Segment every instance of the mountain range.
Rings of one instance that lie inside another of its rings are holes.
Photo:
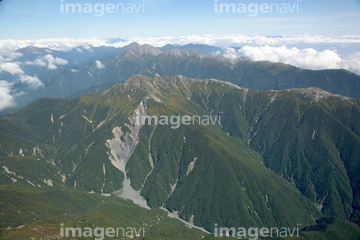
[[[69,95],[84,86],[88,75],[96,83],[122,82],[125,76],[140,73],[145,75],[134,75],[123,83],[117,83],[101,92],[93,91],[70,99],[45,97],[32,102],[24,108],[7,113],[0,118],[0,151],[2,191],[20,201],[32,191],[37,203],[26,203],[36,209],[45,204],[40,196],[50,191],[61,191],[57,195],[75,196],[82,203],[87,194],[91,194],[95,206],[102,208],[101,201],[110,202],[117,206],[123,204],[120,199],[129,199],[128,208],[141,209],[147,214],[148,224],[160,216],[167,224],[169,220],[158,208],[171,212],[171,216],[187,222],[188,226],[198,226],[204,230],[194,233],[194,240],[212,236],[215,225],[231,227],[300,227],[304,239],[336,238],[355,239],[359,238],[360,196],[359,181],[360,161],[360,101],[351,98],[331,93],[315,87],[280,90],[255,90],[238,86],[247,75],[261,82],[272,72],[280,85],[282,76],[294,84],[305,76],[322,76],[331,87],[342,75],[354,82],[358,81],[358,76],[343,70],[313,71],[298,69],[288,65],[237,60],[208,56],[193,50],[174,49],[166,51],[147,45],[133,44],[117,51],[112,60],[101,60],[101,65],[96,70],[93,61],[71,73],[65,69],[50,81],[46,90],[53,89],[61,82],[63,95]],[[11,200],[2,200],[2,209],[11,209],[1,212],[1,228],[6,237],[16,234],[25,234],[18,226],[27,226],[27,230],[39,225],[44,226],[43,217],[54,225],[61,220],[54,221],[55,208],[48,206],[48,214],[31,210],[42,217],[33,220],[30,213],[22,218],[20,206],[10,204]],[[197,121],[174,128],[169,124],[150,124],[146,116],[199,116],[219,119],[213,124]],[[82,218],[94,225],[95,217],[89,218],[90,204],[84,204],[83,212],[72,213],[74,223]],[[204,77],[208,74],[237,79],[237,84]],[[326,229],[349,229],[326,238]],[[198,76],[200,80],[178,75],[179,71]],[[70,83],[77,78],[79,87],[73,86],[70,92]],[[152,239],[170,239],[154,234]],[[64,207],[59,207],[57,214],[64,214]],[[104,217],[99,211],[94,216]],[[192,234],[185,229],[181,234]],[[171,70],[175,76],[166,76]]]
[[[12,91],[18,108],[25,106],[32,101],[41,97],[56,97],[69,98],[79,96],[88,92],[97,92],[106,90],[116,83],[120,83],[137,74],[153,77],[182,75],[190,78],[201,79],[213,78],[233,83],[239,86],[256,90],[282,90],[286,89],[316,87],[334,94],[338,94],[360,100],[360,76],[345,70],[323,70],[315,71],[298,68],[290,65],[260,61],[256,62],[243,59],[230,59],[223,57],[224,50],[220,48],[201,44],[175,45],[167,45],[160,48],[147,45],[140,45],[135,43],[120,48],[108,47],[79,47],[66,51],[57,51],[46,48],[28,47],[17,50],[18,57],[12,61],[19,65],[27,76],[25,80],[29,80],[29,76],[38,79],[37,86],[31,88],[25,81],[19,82],[17,74],[4,71],[0,71],[0,79],[5,79],[15,82]]]

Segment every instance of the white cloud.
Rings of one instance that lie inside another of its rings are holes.
[[[31,62],[32,61],[28,61],[24,64],[29,65],[36,65],[41,67],[45,67],[47,64],[43,61],[45,60],[38,58],[40,59],[37,59]]]
[[[54,58],[51,54],[47,54],[44,58],[47,62],[47,67],[50,69],[57,69],[57,66],[60,65],[64,65],[68,64],[68,61],[64,59],[56,57]]]
[[[0,66],[0,70],[5,71],[13,75],[19,74],[23,74],[24,73],[20,66],[17,63],[13,62],[4,62],[6,63],[1,63]]]
[[[19,81],[22,83],[28,84],[31,88],[35,88],[35,89],[41,86],[43,86],[42,82],[36,77],[29,76],[25,74],[18,63],[14,62],[3,62],[5,63],[0,63],[0,70],[7,72],[13,75],[17,75],[20,77],[15,81]],[[2,86],[5,86],[4,83],[3,81]],[[11,85],[7,85],[8,87]]]
[[[347,69],[356,73],[360,75],[360,52],[356,52],[356,53],[350,55],[346,58],[343,60],[342,64],[341,64],[343,68]]]
[[[30,88],[34,88],[35,89],[43,85],[39,78],[26,75],[22,69],[21,68],[19,63],[15,62],[0,62],[0,72],[3,71],[10,73],[10,74],[18,76],[18,79],[14,81],[19,81],[22,83],[29,85]],[[10,95],[10,90],[9,91],[5,91],[5,89],[9,89],[13,86],[11,84],[5,81],[2,81],[1,84],[2,90],[1,88],[2,93],[1,97],[5,99],[5,96]]]
[[[279,62],[293,65],[302,68],[315,70],[326,69],[335,69],[344,68],[359,74],[360,72],[360,53],[354,54],[343,59],[336,51],[330,50],[318,51],[312,48],[299,49],[294,47],[288,48],[285,46],[278,47],[264,46],[257,47],[245,46],[240,49],[236,50],[233,48],[227,48],[225,52],[224,56],[230,58],[238,58],[247,59],[255,61],[264,61]]]
[[[168,44],[178,44],[182,45],[190,43],[205,44],[218,46],[222,47],[251,45],[252,46],[276,45],[278,46],[292,44],[317,44],[321,43],[336,44],[360,43],[360,39],[359,35],[343,35],[339,36],[325,35],[292,35],[272,36],[256,35],[234,34],[229,35],[194,35],[174,37],[166,36],[168,37],[144,38],[129,38],[127,42],[122,42],[121,45],[126,45],[130,42],[136,41],[141,44],[148,44],[159,47]]]
[[[50,63],[46,66],[48,66],[48,69],[54,70],[57,69],[57,66],[51,63]]]
[[[102,61],[96,60],[95,62],[96,66],[98,69],[102,69],[106,67],[100,62]]]
[[[27,65],[36,65],[42,67],[46,67],[46,65],[48,69],[53,69],[51,70],[58,69],[56,68],[60,65],[64,65],[68,64],[68,61],[64,59],[56,57],[50,54],[48,54],[41,58],[39,58],[33,61],[28,61],[24,63]]]
[[[43,84],[39,79],[39,78],[26,75],[20,75],[20,82],[28,84],[30,87],[36,89],[40,87],[41,86],[43,86]]]
[[[80,38],[76,39],[68,38],[54,38],[50,39],[45,39],[23,40],[14,40],[12,39],[0,40],[0,54],[2,56],[1,51],[12,52],[16,51],[18,49],[23,48],[28,46],[32,46],[42,48],[48,48],[53,50],[64,51],[69,51],[77,47],[82,46],[88,48],[94,46],[104,46],[111,45],[106,43],[108,39],[96,38]]]
[[[7,52],[6,49],[3,49],[3,52],[0,48],[0,62],[8,62],[12,61],[17,58],[22,56],[23,55],[22,53],[14,52]]]
[[[12,84],[9,83],[3,80],[0,80],[0,111],[7,109],[7,108],[16,106],[16,104],[11,93]]]

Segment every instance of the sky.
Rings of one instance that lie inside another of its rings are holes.
[[[62,38],[105,37],[147,37],[220,34],[258,34],[262,35],[301,34],[321,35],[326,34],[338,35],[351,34],[360,35],[360,0],[334,0],[330,1],[318,0],[169,0],[18,0],[3,0],[0,4],[0,19],[1,23],[0,39],[19,39]],[[70,4],[80,4],[82,8],[76,8],[73,13]],[[113,5],[117,9],[112,9]]]
[[[32,62],[22,62],[18,59],[23,55],[17,51],[21,48],[32,46],[62,51],[68,51],[74,48],[105,46],[122,47],[133,42],[161,47],[167,44],[177,44],[184,45],[190,43],[211,45],[221,47],[223,52],[213,54],[221,54],[225,57],[246,59],[254,61],[269,61],[290,64],[297,67],[315,70],[328,69],[346,69],[360,76],[360,0],[201,0],[0,0],[0,111],[15,106],[17,96],[22,93],[16,92],[15,86],[19,83],[25,84],[31,89],[42,88],[44,84],[41,77],[25,71],[28,64],[53,70],[68,64],[67,60],[55,57],[49,54]],[[118,38],[122,41],[108,41],[110,38]],[[101,67],[101,61],[95,64]]]

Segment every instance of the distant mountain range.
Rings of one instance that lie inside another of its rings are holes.
[[[244,227],[281,226],[302,228],[315,224],[314,220],[319,219],[315,227],[306,227],[302,232],[304,239],[330,239],[322,229],[347,229],[333,234],[332,238],[357,239],[360,233],[358,227],[349,220],[359,225],[360,173],[360,101],[327,92],[318,88],[258,91],[240,87],[232,83],[211,79],[196,80],[182,76],[158,76],[176,66],[173,72],[184,71],[190,74],[204,74],[212,68],[215,75],[222,69],[238,70],[246,64],[248,70],[261,67],[266,73],[295,72],[313,75],[331,73],[357,78],[358,76],[342,70],[322,71],[308,71],[281,64],[258,63],[207,56],[196,51],[173,49],[165,52],[157,48],[133,44],[118,50],[111,60],[100,60],[104,67],[95,69],[95,63],[91,62],[73,72],[65,69],[55,78],[49,81],[47,89],[53,89],[58,79],[61,83],[63,93],[71,94],[70,80],[78,79],[80,87],[90,78],[95,82],[100,79],[116,82],[122,81],[122,76],[140,71],[149,76],[137,75],[102,92],[90,93],[70,99],[52,98],[42,98],[17,111],[6,114],[0,118],[0,138],[1,184],[22,186],[23,190],[11,187],[0,190],[24,203],[22,192],[33,187],[44,188],[45,195],[48,188],[61,187],[82,190],[78,195],[66,189],[65,196],[75,196],[80,201],[85,201],[84,192],[118,196],[131,200],[143,208],[166,209],[174,215],[209,232],[213,232],[215,223],[224,226]],[[181,125],[175,129],[165,124],[146,124],[145,116],[186,116],[210,116],[221,120],[215,124],[199,124]],[[47,205],[51,214],[38,216],[39,211],[35,210],[36,219],[21,216],[16,205],[11,205],[11,211],[0,216],[16,220],[16,225],[4,220],[1,228],[42,225],[41,219],[48,219],[46,223],[57,224],[55,210]],[[103,213],[95,212],[82,218],[94,223],[94,216],[104,219]],[[33,197],[40,200],[36,204],[44,205],[40,192],[36,190]],[[97,195],[92,199],[100,208],[102,197]],[[196,232],[193,238],[182,239],[200,239],[206,233]],[[149,223],[155,219],[154,212],[146,214]],[[8,230],[6,234],[26,234],[18,230]],[[89,204],[84,204],[83,212],[87,212]],[[5,201],[2,208],[10,205]],[[27,203],[33,208],[35,203]],[[136,208],[134,204],[126,208]],[[185,229],[181,234],[189,234]],[[264,76],[258,70],[258,76]]]
[[[317,87],[332,93],[350,97],[360,100],[360,76],[345,70],[326,70],[316,71],[301,69],[287,64],[264,62],[256,62],[240,59],[229,59],[222,57],[223,49],[202,44],[174,45],[169,45],[159,48],[148,45],[140,45],[135,42],[122,48],[104,47],[95,47],[89,48],[79,47],[66,52],[56,51],[44,48],[28,47],[17,50],[23,55],[13,60],[17,62],[27,75],[38,78],[44,85],[37,88],[31,88],[26,83],[17,82],[13,87],[14,97],[18,108],[24,106],[30,102],[41,97],[63,97],[67,98],[81,95],[87,92],[95,92],[102,91],[137,74],[145,75],[150,77],[182,75],[190,78],[203,79],[214,78],[234,83],[239,86],[259,90],[281,90],[295,88]],[[0,79],[15,81],[18,76],[2,71],[0,75]],[[120,38],[113,41],[121,41]]]

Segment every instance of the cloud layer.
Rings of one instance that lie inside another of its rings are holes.
[[[169,44],[178,44],[182,45],[191,43],[212,45],[221,47],[238,46],[267,46],[280,46],[285,45],[285,46],[301,44],[360,44],[360,35],[344,35],[338,36],[324,35],[310,35],[272,36],[254,35],[234,34],[232,35],[199,35],[179,36],[175,37],[171,36],[140,38],[136,37],[124,39],[125,40],[114,43],[109,43],[107,38],[84,38],[72,39],[66,38],[48,39],[26,40],[0,40],[0,56],[3,56],[5,52],[12,53],[16,50],[28,46],[33,46],[41,48],[49,48],[53,50],[67,51],[80,46],[88,47],[107,46],[122,47],[132,42],[137,42],[140,44],[149,44],[153,46],[160,47]]]
[[[343,59],[338,55],[336,51],[330,50],[318,51],[312,48],[299,49],[294,47],[288,48],[284,46],[279,47],[263,46],[258,47],[246,46],[236,50],[233,48],[227,48],[225,52],[224,56],[230,58],[238,58],[247,59],[255,61],[266,61],[284,63],[307,69],[317,70],[324,69],[337,69],[344,68],[360,74],[360,52],[354,54]]]

